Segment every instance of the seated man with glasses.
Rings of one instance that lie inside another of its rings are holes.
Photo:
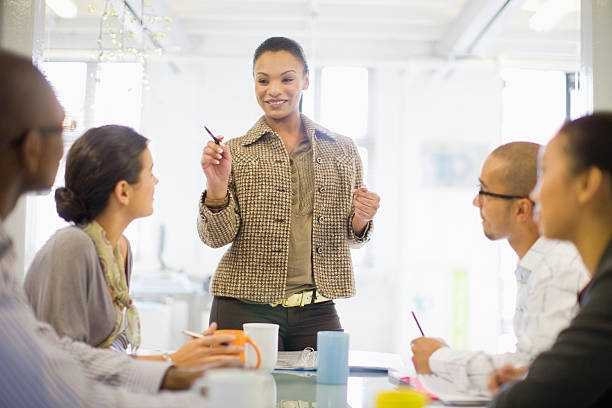
[[[506,364],[521,366],[528,364],[540,353],[551,347],[560,331],[567,327],[578,310],[577,295],[588,281],[588,274],[573,244],[548,239],[540,236],[534,217],[534,204],[528,196],[536,185],[539,144],[523,142],[513,142],[498,147],[487,158],[483,166],[479,180],[479,189],[472,203],[479,209],[485,236],[491,240],[506,239],[519,258],[515,274],[517,282],[517,292],[515,313],[513,321],[517,341],[514,353],[490,354],[480,351],[454,350],[438,339],[422,337],[412,340],[413,362],[418,374],[435,374],[452,382],[466,392],[481,395],[488,395],[487,386],[491,372]]]

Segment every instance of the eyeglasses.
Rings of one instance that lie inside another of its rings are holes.
[[[76,129],[76,121],[72,120],[67,117],[63,120],[62,125],[41,126],[33,128],[42,134],[45,135],[62,134],[66,131],[72,131]],[[15,147],[20,146],[24,139],[28,131],[24,131],[20,136],[10,143]]]
[[[477,193],[479,198],[482,196],[486,196],[503,199],[509,200],[516,199],[525,199],[523,198],[530,199],[527,196],[511,195],[502,194],[490,192],[480,189]]]

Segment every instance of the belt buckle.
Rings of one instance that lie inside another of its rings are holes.
[[[313,303],[313,291],[311,290],[307,291],[305,291],[301,293],[302,298],[300,302],[300,307],[302,307],[306,305],[306,304],[310,304]]]

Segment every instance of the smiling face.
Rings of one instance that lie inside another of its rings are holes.
[[[139,158],[141,162],[142,168],[140,172],[138,182],[130,186],[132,192],[129,203],[130,211],[133,217],[136,218],[148,216],[153,213],[153,204],[155,187],[159,180],[154,176],[152,171],[153,165],[152,155],[149,149],[145,147],[145,150],[140,154]]]
[[[255,62],[254,67],[255,91],[258,103],[263,110],[268,122],[279,122],[294,117],[299,117],[299,103],[303,90],[308,89],[308,73],[304,73],[304,67],[300,60],[288,51],[267,51],[260,55]]]

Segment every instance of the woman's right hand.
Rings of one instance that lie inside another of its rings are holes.
[[[207,180],[207,197],[215,199],[225,198],[227,192],[228,184],[232,161],[230,149],[222,143],[216,145],[213,141],[209,141],[203,149],[201,159],[201,166]],[[224,136],[217,136],[218,139],[222,141]]]

